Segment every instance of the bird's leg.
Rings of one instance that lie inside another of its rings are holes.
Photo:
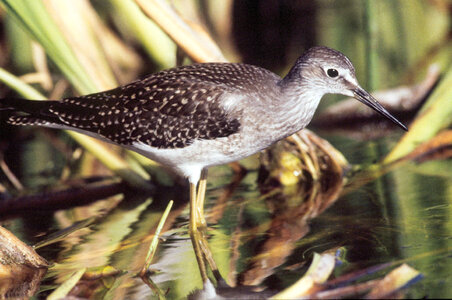
[[[190,236],[193,246],[198,265],[203,283],[204,285],[208,280],[207,273],[202,251],[200,246],[204,244],[204,238],[200,232],[197,227],[198,223],[197,200],[197,194],[196,183],[190,182],[190,203],[189,232]]]
[[[212,273],[217,281],[218,282],[221,280],[223,280],[220,273],[208,244],[208,242],[206,238],[205,232],[199,231],[200,237],[199,241],[200,249],[204,256],[203,256],[207,262],[212,272]]]
[[[207,176],[207,169],[202,169],[201,174],[200,180],[198,186],[197,196],[196,203],[196,208],[198,215],[198,227],[203,229],[207,228],[207,223],[204,216],[204,206],[206,190]]]
[[[196,203],[196,210],[198,214],[197,219],[198,223],[197,224],[200,237],[199,241],[200,249],[209,265],[217,281],[222,280],[220,273],[211,253],[206,236],[207,223],[204,216],[204,206],[206,190],[207,174],[208,174],[207,169],[202,169],[200,180],[198,185]]]

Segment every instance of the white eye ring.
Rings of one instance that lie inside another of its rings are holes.
[[[337,69],[333,68],[329,68],[326,70],[326,74],[331,78],[335,78],[339,76],[339,73]]]

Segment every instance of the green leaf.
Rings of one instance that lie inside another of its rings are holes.
[[[0,0],[0,2],[5,8],[8,14],[14,18],[31,36],[34,39],[41,44],[50,58],[59,68],[79,92],[84,93],[91,93],[97,91],[96,87],[78,60],[50,15],[47,11],[41,0],[35,0],[31,1],[25,0]]]
[[[68,294],[79,281],[81,277],[82,277],[86,270],[86,268],[83,268],[73,273],[70,278],[64,282],[47,297],[47,300],[54,300],[61,299],[65,298]]]
[[[417,117],[410,126],[409,130],[402,138],[384,160],[384,163],[390,163],[402,158],[413,150],[422,143],[427,141],[432,138],[441,130],[452,124],[452,107],[451,103],[452,97],[452,68],[450,68],[423,108],[422,108]]]

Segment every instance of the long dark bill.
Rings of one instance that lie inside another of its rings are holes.
[[[366,91],[360,87],[357,88],[353,90],[356,99],[363,103],[364,104],[370,107],[399,126],[406,131],[408,131],[407,127],[398,120],[387,111],[381,104],[377,102],[377,100]]]

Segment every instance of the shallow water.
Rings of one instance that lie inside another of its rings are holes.
[[[275,190],[263,195],[257,183],[256,157],[244,162],[250,169],[243,178],[235,181],[233,171],[227,166],[212,168],[209,173],[206,214],[209,225],[209,244],[222,276],[230,284],[258,284],[269,289],[279,291],[289,286],[304,274],[314,252],[321,253],[335,248],[342,262],[334,271],[335,276],[388,262],[407,263],[422,273],[424,278],[408,288],[406,297],[446,298],[452,296],[452,205],[452,160],[438,160],[418,164],[410,162],[379,178],[356,189],[347,190],[328,208],[320,214],[309,212],[313,205],[306,205],[304,195],[295,189]],[[156,296],[137,275],[143,265],[152,235],[169,200],[176,201],[166,223],[152,268],[156,272],[150,277],[161,290],[167,292],[167,298],[183,298],[194,289],[201,287],[201,280],[191,244],[187,234],[188,208],[187,187],[160,187],[152,197],[138,193],[119,195],[84,206],[53,212],[36,212],[8,220],[5,226],[28,244],[34,244],[44,239],[50,234],[69,227],[75,223],[93,217],[92,223],[64,236],[57,242],[38,249],[38,253],[54,264],[45,275],[38,297],[43,297],[78,269],[111,266],[122,272],[113,276],[84,281],[78,287],[78,295],[94,298],[137,299]],[[397,135],[376,141],[360,142],[341,137],[327,137],[352,163],[363,165],[377,161],[387,153]],[[382,276],[389,271],[385,270],[362,278],[366,280]],[[348,184],[353,185],[354,176]]]

